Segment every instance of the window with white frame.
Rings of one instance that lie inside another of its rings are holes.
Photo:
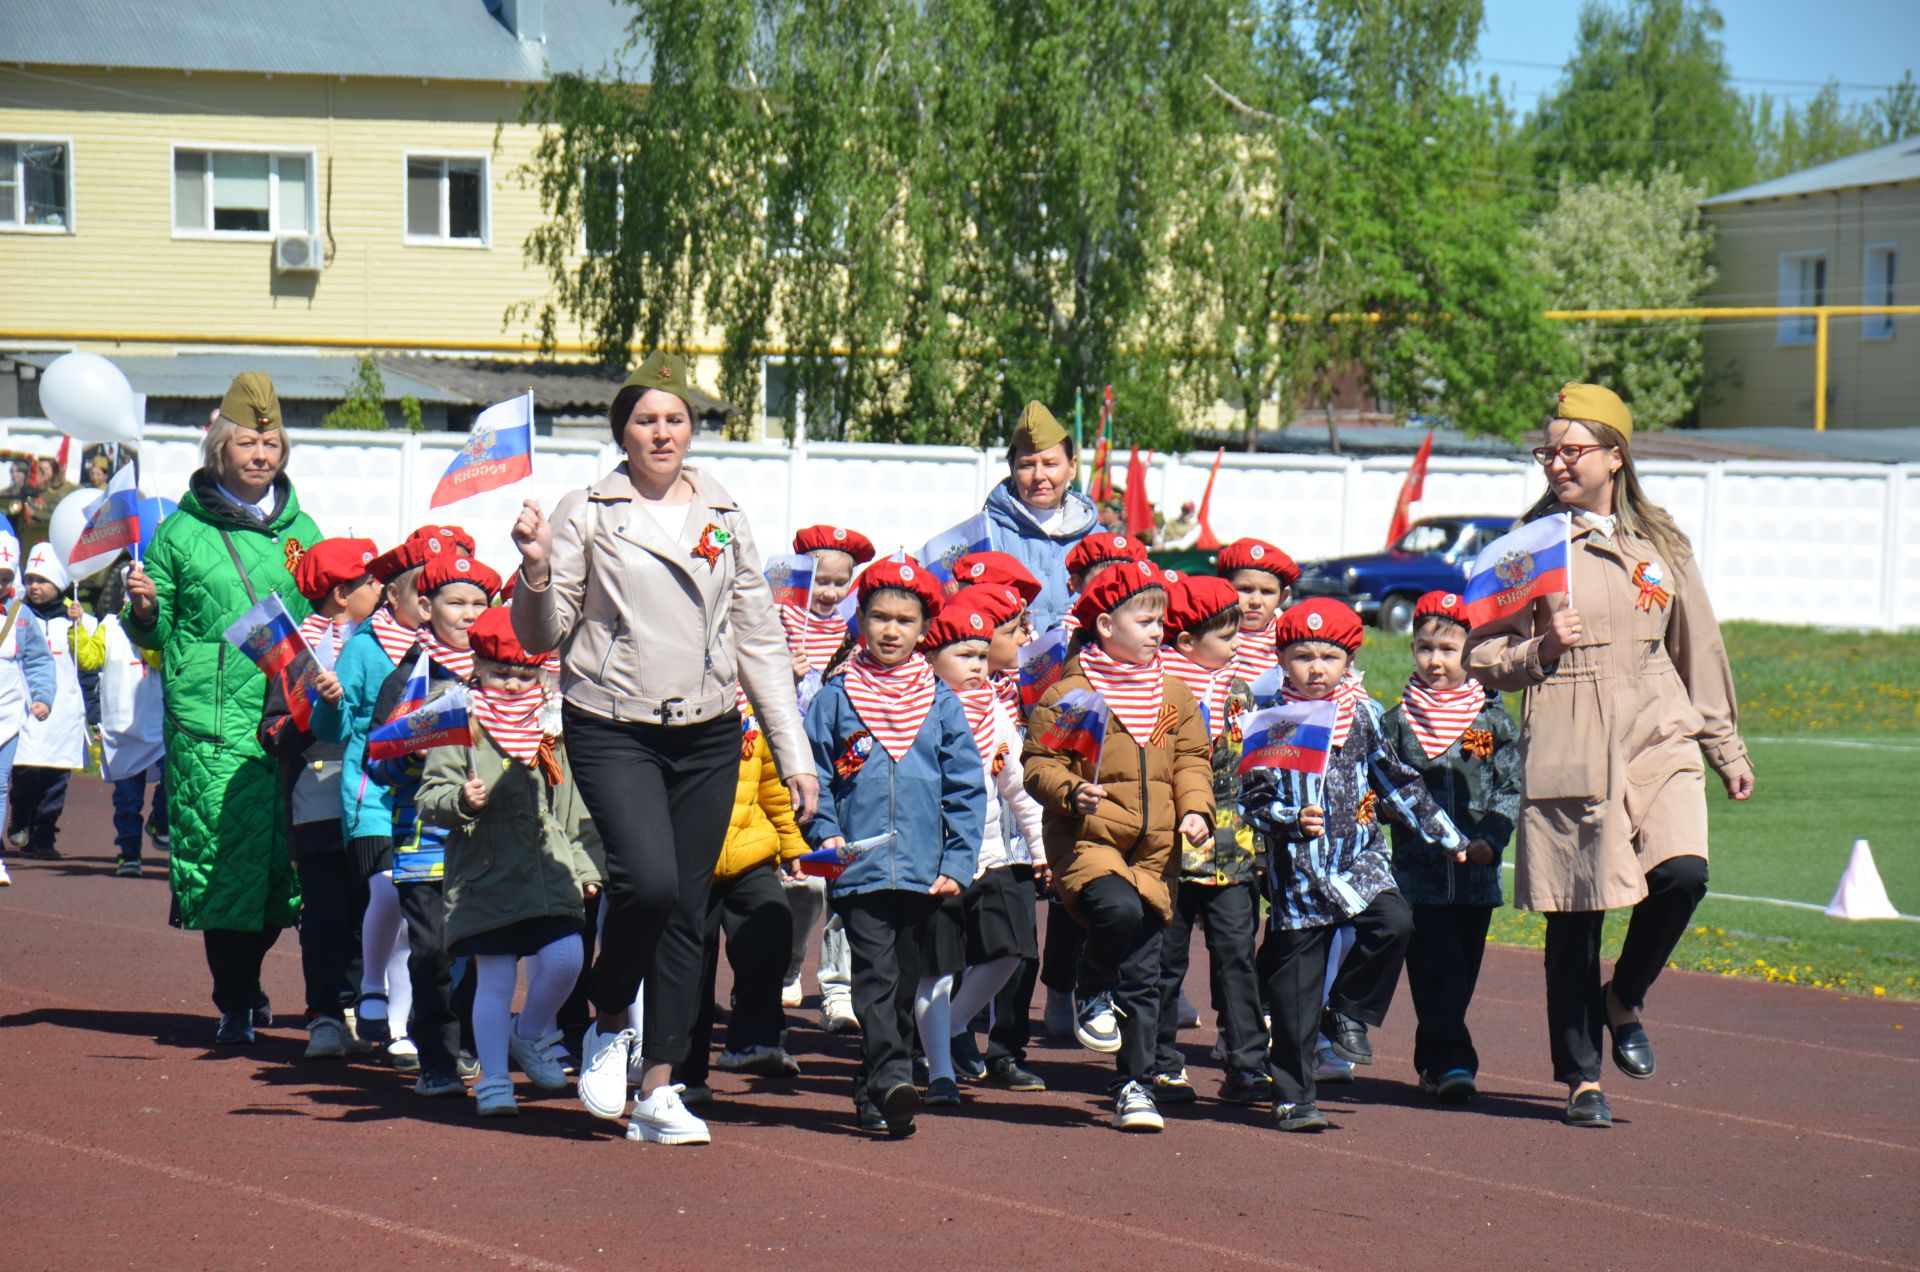
[[[1863,267],[1863,305],[1895,305],[1897,252],[1895,243],[1871,244],[1866,248]],[[1890,314],[1862,315],[1861,335],[1864,340],[1891,340],[1895,333],[1894,317]]]
[[[406,240],[417,243],[485,245],[488,239],[488,161],[482,157],[434,156],[409,155],[406,160]]]
[[[254,237],[311,232],[316,222],[314,181],[315,159],[313,152],[274,152],[251,150],[175,147],[174,156],[173,222],[175,234]]]
[[[582,250],[589,255],[607,255],[617,250],[624,213],[624,162],[618,159],[587,164],[582,171],[581,200],[582,230]]]
[[[831,439],[842,431],[843,422],[833,417],[831,401],[822,409],[816,408],[802,382],[801,368],[783,358],[772,357],[762,360],[762,409],[764,435],[786,437],[796,441],[811,436],[817,439]],[[833,364],[835,379],[845,375],[845,362],[835,357]]]
[[[1780,258],[1779,273],[1779,305],[1784,306],[1820,306],[1826,303],[1826,259],[1822,253],[1803,252],[1783,254]],[[1818,320],[1812,315],[1789,315],[1778,318],[1777,344],[1800,344],[1814,342]]]
[[[0,229],[64,233],[72,230],[70,146],[63,141],[0,138]]]

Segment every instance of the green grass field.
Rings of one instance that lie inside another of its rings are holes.
[[[1753,753],[1757,776],[1754,800],[1734,805],[1710,782],[1712,891],[1673,959],[1678,967],[1920,1000],[1920,922],[1841,922],[1814,911],[1722,898],[1723,893],[1826,905],[1858,837],[1868,839],[1892,901],[1903,914],[1920,914],[1920,634],[1874,635],[1731,622],[1724,629],[1741,702],[1741,727]],[[1389,705],[1397,700],[1411,666],[1406,640],[1370,632],[1359,659],[1373,697]],[[1507,909],[1495,916],[1494,940],[1538,948],[1543,927],[1540,917]],[[1625,917],[1608,924],[1608,956],[1616,952]]]

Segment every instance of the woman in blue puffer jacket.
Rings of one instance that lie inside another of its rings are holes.
[[[1042,592],[1029,608],[1035,631],[1043,632],[1057,626],[1070,605],[1071,595],[1065,563],[1067,555],[1082,538],[1098,528],[1098,512],[1092,501],[1070,487],[1075,469],[1072,440],[1044,405],[1031,401],[1024,408],[1008,449],[1010,476],[991,491],[985,503],[993,548],[1018,558],[1042,584]]]

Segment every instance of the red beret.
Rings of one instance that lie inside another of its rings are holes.
[[[1443,617],[1465,627],[1471,626],[1465,613],[1462,599],[1458,593],[1435,590],[1422,595],[1416,603],[1413,619],[1415,624],[1428,617]]]
[[[836,550],[851,555],[857,566],[871,561],[875,555],[874,546],[868,538],[855,530],[825,525],[816,525],[798,531],[793,541],[793,550],[797,553],[809,553],[822,550]]]
[[[1254,569],[1267,572],[1277,577],[1283,586],[1291,586],[1299,578],[1300,570],[1296,563],[1283,551],[1275,545],[1253,538],[1242,538],[1228,545],[1219,552],[1216,562],[1216,569],[1223,577],[1241,569]]]
[[[462,552],[445,552],[428,561],[419,581],[419,590],[423,595],[430,594],[441,587],[456,583],[468,583],[482,588],[490,599],[499,591],[501,584],[499,576],[483,563]]]
[[[1065,567],[1070,574],[1080,574],[1092,566],[1107,561],[1145,561],[1149,555],[1145,546],[1128,536],[1101,531],[1087,535],[1074,545],[1066,557]]]
[[[1113,610],[1138,593],[1151,588],[1166,589],[1164,571],[1141,559],[1106,571],[1093,580],[1070,611],[1085,631],[1093,631],[1095,618]]]
[[[316,543],[303,554],[294,572],[295,584],[301,595],[311,602],[318,603],[337,585],[351,583],[368,575],[375,555],[375,543],[366,539],[330,538]]]
[[[544,653],[531,653],[524,648],[513,629],[510,608],[496,605],[482,613],[468,629],[470,647],[475,656],[492,662],[525,667],[540,667],[546,658]]]
[[[1239,592],[1224,579],[1212,576],[1184,576],[1176,587],[1170,588],[1168,612],[1164,623],[1169,634],[1192,630],[1218,615],[1240,604]]]
[[[969,554],[960,558],[954,566],[955,581],[962,587],[978,585],[997,585],[1014,589],[1024,604],[1033,604],[1042,591],[1042,585],[1018,559],[1008,554],[995,551],[984,551]]]
[[[903,590],[920,597],[930,620],[939,615],[944,598],[944,592],[938,579],[928,570],[910,557],[900,561],[890,557],[872,563],[861,574],[857,583],[857,595],[862,604],[875,591],[885,588]]]
[[[445,552],[457,550],[471,556],[478,550],[473,537],[461,527],[428,524],[413,531],[403,543],[386,553],[379,555],[370,563],[369,572],[384,584],[408,570],[420,566]]]
[[[1312,641],[1331,643],[1346,649],[1350,654],[1356,652],[1364,640],[1364,625],[1354,610],[1340,601],[1325,596],[1305,601],[1285,611],[1276,624],[1276,645],[1282,649],[1293,643]]]
[[[1018,615],[1023,605],[1017,594],[1001,588],[982,586],[964,589],[946,602],[937,617],[932,620],[921,640],[921,650],[932,651],[963,641],[991,639],[1001,624]]]

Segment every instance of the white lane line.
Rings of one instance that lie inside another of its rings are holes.
[[[1799,744],[1842,748],[1910,752],[1920,752],[1920,743],[1913,743],[1855,738],[1804,736],[1792,737],[1759,736],[1747,738],[1748,741],[1769,744]]]
[[[1827,906],[1821,904],[1787,899],[1728,893],[1710,889],[1705,899],[1768,905],[1777,907],[1792,908],[1824,914]],[[1920,916],[1901,913],[1894,919],[1884,921],[1899,921],[1920,924]],[[1512,862],[1501,862],[1501,870],[1513,871],[1515,867]]]

